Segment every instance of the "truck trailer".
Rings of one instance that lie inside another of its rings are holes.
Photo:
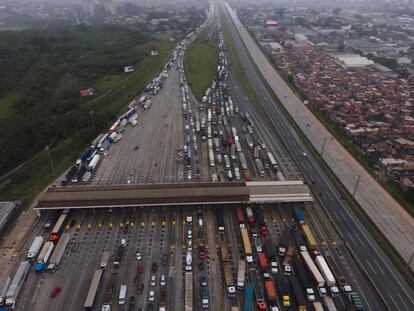
[[[27,276],[29,272],[30,267],[30,263],[28,261],[25,261],[21,262],[13,278],[9,288],[8,289],[6,295],[5,305],[8,306],[14,306],[20,293],[22,287]]]
[[[28,251],[27,258],[29,260],[34,260],[35,258],[38,254],[42,246],[44,240],[42,236],[36,236],[31,245]]]
[[[37,263],[35,265],[35,270],[36,272],[40,272],[44,270],[48,262],[54,248],[54,243],[51,241],[49,241],[45,243],[37,259]]]
[[[63,233],[60,238],[53,253],[50,258],[49,262],[48,269],[49,270],[55,269],[59,264],[63,256],[67,246],[68,245],[70,240],[70,236],[69,233]]]

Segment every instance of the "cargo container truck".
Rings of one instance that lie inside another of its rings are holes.
[[[247,163],[245,156],[243,152],[240,152],[239,154],[240,162],[242,169],[245,170],[248,168]]]
[[[302,263],[297,256],[294,256],[292,260],[294,269],[294,274],[298,279],[304,290],[307,297],[308,301],[315,301],[316,298],[314,289],[313,288],[312,283],[307,272],[304,267]]]
[[[90,172],[94,171],[94,170],[99,162],[100,158],[100,155],[98,154],[96,154],[92,159],[88,165],[87,170]]]
[[[332,287],[336,285],[336,283],[335,279],[324,258],[320,255],[319,255],[315,257],[315,262],[325,280],[325,284],[330,287]]]
[[[268,264],[267,259],[265,255],[266,254],[261,253],[256,255],[258,256],[257,257],[260,270],[263,274],[263,272],[267,272],[268,268]]]
[[[104,251],[101,256],[100,263],[100,267],[105,270],[108,267],[111,256],[111,252],[107,251]]]
[[[103,143],[106,141],[107,141],[107,139],[109,135],[110,134],[105,133],[101,138],[98,143],[96,147],[96,149],[100,149],[101,148]]]
[[[250,224],[254,224],[254,219],[253,212],[251,208],[252,207],[246,207],[246,211],[247,219],[249,223]]]
[[[317,301],[313,302],[312,306],[312,310],[315,311],[324,311],[324,309],[321,303],[322,302],[315,302]]]
[[[243,244],[244,251],[245,253],[246,261],[249,263],[253,262],[252,249],[250,239],[247,228],[246,227],[242,227],[244,228],[241,228],[241,232]]]
[[[239,225],[244,225],[244,216],[243,211],[241,207],[237,207],[236,212],[237,217]]]
[[[255,159],[255,163],[260,176],[263,177],[265,176],[265,173],[263,165],[261,160],[259,159]]]
[[[289,244],[290,237],[292,229],[290,228],[292,227],[286,227],[282,232],[281,237],[280,235],[278,254],[279,252],[279,256],[284,256],[286,252],[286,249]]]
[[[102,278],[103,270],[95,270],[87,295],[84,305],[84,310],[86,311],[90,311],[94,310],[94,306],[95,306],[97,294],[100,287],[100,285]]]
[[[64,210],[60,215],[52,230],[52,231],[49,237],[49,241],[55,242],[56,244],[60,237],[60,235],[63,231],[68,220],[69,216],[68,217],[69,210]]]
[[[166,288],[164,287],[160,287],[159,292],[159,311],[166,311],[166,307],[167,295]]]
[[[225,227],[224,226],[224,220],[222,212],[219,208],[216,212],[217,217],[217,221],[218,229],[220,232],[224,231]]]
[[[301,225],[301,229],[304,236],[309,249],[313,251],[317,249],[317,243],[309,228],[306,224],[302,224],[304,225]]]
[[[54,243],[50,241],[49,241],[45,243],[37,259],[37,261],[35,265],[35,270],[36,272],[40,272],[44,270],[48,262],[52,252],[54,248]]]
[[[272,153],[271,152],[267,152],[267,154],[271,168],[276,172],[278,171],[278,166],[276,161]]]
[[[184,311],[192,311],[193,309],[193,276],[192,272],[186,272],[185,275],[185,288],[184,307]]]
[[[327,253],[325,255],[325,259],[333,274],[337,282],[340,286],[344,286],[347,284],[345,278],[340,271],[337,265],[333,259],[331,254]]]
[[[275,260],[277,256],[276,248],[275,247],[272,241],[269,238],[264,241],[264,245],[266,250],[267,256],[269,260]]]
[[[6,295],[9,288],[12,280],[10,276],[8,276],[0,294],[0,306],[3,306],[5,303]]]
[[[273,283],[271,280],[266,280],[264,284],[264,285],[266,296],[269,302],[274,303],[277,301],[277,296],[274,284]]]
[[[54,269],[59,266],[61,260],[63,256],[67,246],[69,244],[70,236],[68,233],[63,233],[60,238],[57,244],[53,253],[50,258],[48,268],[50,270]]]
[[[225,282],[227,287],[227,293],[230,298],[234,298],[235,297],[236,287],[235,289],[235,284],[231,268],[228,262],[224,262],[223,265],[224,274],[225,278]]]
[[[82,154],[78,160],[77,158],[76,165],[80,166],[83,162],[85,162],[90,155],[93,151],[93,149],[91,148],[87,148]]]
[[[115,139],[117,135],[117,132],[115,132],[111,133],[108,137],[108,141],[110,142],[113,142]]]
[[[237,277],[237,288],[239,289],[243,289],[245,280],[245,274],[246,262],[243,260],[239,260],[238,264]]]
[[[327,311],[337,311],[337,308],[336,308],[334,303],[331,297],[326,296],[322,298],[322,302],[324,306]]]
[[[305,224],[305,219],[303,213],[301,209],[297,207],[295,207],[293,211],[295,218],[295,219],[300,225]]]
[[[283,265],[286,266],[290,266],[292,259],[293,256],[295,251],[295,246],[291,245],[289,245],[286,252],[283,262]]]
[[[251,283],[247,283],[245,284],[244,295],[244,311],[252,311],[253,309],[253,287]]]
[[[246,140],[248,147],[248,149],[253,150],[254,144],[253,146],[253,141],[250,135],[251,134],[245,134]]]
[[[118,268],[120,265],[124,252],[124,248],[123,246],[119,246],[115,254],[113,263],[115,268]]]
[[[113,302],[113,298],[115,290],[116,283],[118,274],[116,273],[111,273],[110,277],[107,284],[106,284],[103,295],[102,304],[102,311],[109,311],[111,310],[111,306]]]
[[[99,134],[92,143],[91,146],[92,149],[95,149],[100,141],[104,135],[105,134]]]
[[[35,259],[35,258],[38,254],[42,246],[44,240],[42,236],[37,236],[33,241],[28,251],[27,258],[27,259],[31,261]]]
[[[29,272],[30,266],[31,266],[29,262],[28,261],[25,261],[21,262],[16,272],[6,293],[5,305],[8,306],[14,306],[16,303],[22,287]]]
[[[99,152],[102,154],[106,152],[104,151],[107,151],[109,147],[110,143],[109,140],[105,140],[102,144],[101,149],[100,147]]]
[[[301,250],[300,255],[301,259],[305,266],[308,270],[313,280],[316,287],[324,287],[325,285],[325,281],[322,275],[313,261],[311,257],[308,252],[302,251]]]

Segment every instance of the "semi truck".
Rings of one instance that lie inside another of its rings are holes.
[[[100,265],[101,269],[106,269],[109,263],[111,257],[111,253],[108,251],[104,251],[101,256]]]
[[[260,286],[258,271],[255,269],[250,269],[250,276],[252,283],[256,300],[257,306],[260,311],[264,311],[267,309],[267,305],[264,299],[264,296],[262,290]]]
[[[230,298],[236,297],[235,296],[235,292],[236,292],[234,280],[231,268],[228,262],[224,262],[223,265],[224,274],[225,278],[225,282],[227,287],[227,293]]]
[[[244,293],[244,311],[252,311],[253,309],[253,287],[251,283],[246,283]]]
[[[319,288],[325,286],[325,281],[322,275],[313,261],[308,252],[302,251],[301,250],[300,255],[302,261],[308,270],[314,282],[315,286]]]
[[[262,273],[267,272],[268,268],[268,264],[267,259],[265,255],[266,254],[261,253],[257,255],[258,262],[260,270]]]
[[[301,209],[297,207],[295,207],[293,211],[294,215],[296,220],[300,225],[305,224],[305,219],[303,213]]]
[[[336,280],[340,286],[344,286],[347,284],[346,281],[345,277],[343,276],[338,267],[333,259],[331,254],[327,253],[325,255],[325,259],[331,270]]]
[[[322,300],[326,310],[329,311],[337,311],[337,308],[336,308],[334,303],[331,297],[325,296]]]
[[[336,285],[336,282],[334,277],[332,273],[323,256],[319,255],[315,257],[315,262],[320,271],[322,275],[325,280],[327,286],[332,287]]]
[[[243,260],[239,260],[238,264],[237,279],[237,288],[239,289],[243,289],[245,280],[245,274],[246,262]]]
[[[1,292],[0,299],[0,306],[3,306],[5,302],[5,298],[8,290],[10,286],[12,280],[10,276],[8,276]]]
[[[301,227],[302,232],[305,238],[307,244],[310,250],[314,250],[313,251],[317,249],[317,243],[314,237],[309,228],[306,224],[302,224]]]
[[[48,269],[49,270],[55,269],[59,265],[67,246],[68,245],[70,240],[70,236],[69,233],[63,233],[60,238],[52,255],[50,258],[49,262]]]
[[[283,265],[286,266],[290,266],[291,264],[292,258],[294,254],[295,250],[295,247],[293,245],[289,245],[286,252],[283,262]]]
[[[44,240],[42,236],[36,236],[31,245],[28,251],[27,258],[29,260],[34,260],[35,258],[38,254],[42,246]]]
[[[302,263],[298,258],[297,256],[294,256],[292,262],[293,262],[294,272],[295,276],[297,277],[300,282],[300,283],[306,294],[308,301],[314,301],[316,298],[312,283],[309,277],[309,275],[305,269]]]
[[[109,311],[111,310],[111,306],[113,302],[113,297],[114,295],[116,282],[118,274],[116,273],[111,273],[109,280],[105,287],[103,296],[102,305],[102,311]]]
[[[268,259],[271,260],[275,260],[277,256],[276,248],[271,240],[272,239],[266,239],[264,243]]]
[[[192,272],[186,272],[185,275],[185,292],[184,311],[192,311],[193,309],[193,276]]]
[[[87,168],[88,171],[92,172],[96,167],[99,162],[100,158],[100,155],[98,154],[96,154],[92,159],[88,165]]]
[[[246,261],[250,263],[253,262],[252,251],[251,243],[250,240],[247,228],[245,227],[243,228],[241,228],[242,242],[243,240],[243,246],[246,258]]]
[[[264,285],[266,296],[269,302],[274,303],[277,301],[277,296],[275,287],[273,281],[269,280],[266,280],[264,284]]]
[[[25,261],[21,262],[16,272],[6,293],[5,305],[8,306],[14,306],[20,293],[22,287],[27,276],[29,272],[30,267],[30,263],[28,261]]]
[[[287,246],[289,245],[289,241],[292,229],[290,228],[292,227],[288,227],[284,229],[281,235],[279,242],[279,250],[278,248],[279,256],[283,256],[285,255]]]
[[[54,243],[50,241],[49,241],[45,243],[37,259],[37,263],[35,265],[35,270],[36,272],[40,272],[44,270],[48,262],[54,248]]]

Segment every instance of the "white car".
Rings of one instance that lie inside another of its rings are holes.
[[[152,275],[151,278],[150,284],[153,288],[156,284],[156,279],[155,275]]]
[[[154,291],[150,291],[149,294],[149,300],[150,302],[154,301],[155,295],[154,296]]]
[[[138,261],[142,260],[142,257],[140,253],[138,251],[136,254],[136,258]]]
[[[271,264],[271,272],[274,274],[278,273],[278,265],[276,261],[272,261]]]
[[[160,286],[165,286],[166,284],[166,279],[165,275],[161,275],[160,280]]]
[[[186,272],[187,270],[189,273],[192,269],[192,267],[188,265],[185,267]]]
[[[305,157],[308,155],[306,154],[308,153],[304,152],[301,154]]]

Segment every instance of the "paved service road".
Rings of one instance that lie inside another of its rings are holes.
[[[413,293],[386,256],[346,205],[340,198],[340,194],[324,174],[318,164],[309,156],[303,156],[303,151],[306,150],[296,134],[290,126],[277,105],[272,99],[257,72],[251,58],[236,31],[234,24],[230,22],[230,28],[233,40],[242,62],[245,66],[247,76],[258,93],[264,95],[261,101],[270,118],[284,140],[293,157],[306,177],[316,181],[313,189],[337,226],[340,233],[354,252],[366,274],[370,277],[390,310],[410,310],[414,309]],[[239,30],[242,25],[238,22]],[[227,19],[230,16],[226,14]]]
[[[259,69],[281,102],[317,150],[321,150],[325,139],[327,139],[323,153],[324,159],[333,171],[340,179],[349,192],[353,193],[359,173],[360,179],[355,197],[358,202],[407,262],[414,251],[414,218],[409,215],[345,149],[336,139],[332,138],[328,131],[295,95],[289,87],[277,73],[236,17],[233,18],[243,40]],[[414,260],[410,266],[414,268]]]

